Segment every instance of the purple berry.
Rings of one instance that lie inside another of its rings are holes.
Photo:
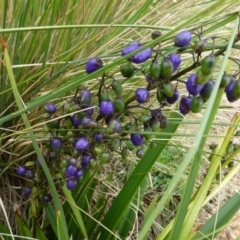
[[[58,137],[55,137],[51,139],[51,148],[54,150],[59,150],[62,146],[63,142],[62,144],[62,139]]]
[[[56,111],[56,106],[52,103],[47,103],[44,107],[45,112],[51,114],[55,113]]]
[[[46,194],[45,196],[44,194],[43,200],[46,204],[47,203],[51,201],[52,197],[48,194]]]
[[[73,176],[77,173],[78,169],[77,167],[70,164],[66,167],[65,172],[65,177],[68,178],[75,177]]]
[[[29,196],[31,195],[32,191],[32,189],[28,187],[26,187],[24,191],[24,196],[28,197]]]
[[[229,83],[225,89],[226,95],[227,98],[229,102],[234,102],[238,100],[239,99],[234,96],[234,90],[233,92],[234,85],[236,81],[235,79],[233,80]]]
[[[156,119],[157,120],[161,119],[163,115],[161,109],[158,108],[156,109],[151,110],[151,114],[152,118]]]
[[[179,108],[180,112],[184,115],[188,114],[190,112],[190,108],[192,99],[189,97],[183,97],[180,102],[180,104]]]
[[[138,146],[142,145],[144,141],[144,139],[143,135],[139,134],[131,134],[131,143],[132,141],[133,145]]]
[[[82,169],[79,169],[75,175],[74,177],[77,179],[79,179],[83,176],[83,172]]]
[[[88,149],[90,144],[88,139],[86,137],[82,137],[78,139],[75,145],[75,149],[78,151],[84,151]]]
[[[71,117],[72,123],[75,127],[79,127],[77,126],[81,125],[81,121],[78,117],[76,113]]]
[[[67,184],[66,185],[69,190],[72,190],[76,188],[77,184],[77,183],[76,179],[71,179],[73,178],[67,180]]]
[[[172,97],[166,97],[166,101],[170,104],[172,104],[176,102],[179,98],[180,95],[178,90],[177,89]]]
[[[93,119],[89,116],[84,116],[82,119],[81,124],[83,127],[87,127],[91,121]]]
[[[84,154],[82,155],[82,159],[81,163],[82,169],[88,169],[90,164],[91,156],[92,155]]]
[[[114,112],[114,103],[112,101],[108,100],[103,100],[102,102],[101,100],[100,107],[100,112],[101,114],[106,116],[109,115],[113,114]]]
[[[138,103],[145,103],[149,101],[150,95],[148,90],[144,88],[138,88],[135,92],[136,99]]]
[[[17,170],[17,174],[20,176],[24,176],[26,172],[26,167],[22,166],[18,166]]]
[[[103,64],[102,60],[98,57],[93,57],[95,58],[92,58],[87,62],[86,67],[86,72],[89,74],[99,69],[103,66]]]
[[[79,103],[79,104],[88,105],[91,103],[91,93],[90,91],[85,89],[81,89],[79,95],[77,99]]]
[[[135,41],[131,43],[125,47],[122,51],[122,56],[124,56],[136,50],[141,47],[141,46],[140,42],[136,41]]]
[[[196,82],[196,74],[191,74],[188,78],[186,83],[186,87],[189,93],[194,96],[198,95],[201,91],[203,89],[204,85],[198,85]]]
[[[129,59],[133,62],[137,64],[142,63],[149,59],[152,55],[152,50],[151,48],[147,48],[142,51],[138,53]]]
[[[181,63],[181,59],[179,55],[175,53],[170,53],[172,54],[168,55],[167,60],[168,58],[171,62],[173,67],[173,72],[175,72],[177,70]]]
[[[98,142],[102,141],[102,140],[104,136],[104,134],[100,132],[101,133],[95,133],[94,138],[95,141]]]
[[[179,33],[175,36],[175,46],[178,47],[183,47],[188,46],[188,45],[190,42],[192,37],[190,32],[186,30],[183,31]]]

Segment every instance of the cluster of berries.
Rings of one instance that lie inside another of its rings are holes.
[[[107,163],[111,158],[111,152],[120,154],[126,160],[131,145],[139,147],[136,154],[140,159],[144,154],[143,145],[151,140],[151,135],[143,133],[158,131],[168,125],[167,117],[163,115],[162,108],[167,104],[174,104],[179,100],[180,94],[177,88],[179,82],[184,80],[175,79],[174,74],[179,70],[182,60],[179,54],[173,53],[163,56],[160,50],[160,44],[155,48],[145,48],[139,41],[134,41],[122,49],[122,56],[128,55],[134,51],[139,50],[135,55],[129,58],[127,63],[120,67],[120,71],[123,78],[131,78],[137,71],[143,73],[149,86],[137,88],[135,92],[135,105],[126,104],[123,96],[123,87],[120,81],[104,73],[99,81],[99,87],[97,98],[92,98],[92,94],[88,89],[82,88],[77,89],[76,94],[69,101],[65,103],[62,109],[57,109],[54,103],[49,103],[44,106],[46,122],[43,127],[44,132],[52,137],[43,143],[43,155],[52,172],[57,174],[61,173],[62,178],[66,180],[66,185],[69,190],[73,190],[88,168],[99,163]],[[181,97],[178,110],[184,115],[190,112],[196,113],[200,111],[203,105],[209,98],[214,85],[212,74],[217,61],[213,50],[210,55],[204,57],[196,73],[190,75],[185,83],[189,95]],[[224,74],[221,85],[225,89],[228,100],[232,102],[240,98],[240,81],[229,75]],[[192,38],[191,32],[185,30],[175,35],[174,46],[184,52],[184,48],[190,45]],[[103,67],[103,60],[98,57],[93,57],[86,64],[86,72],[90,74]],[[197,54],[198,61],[207,45],[207,40],[200,39],[193,44],[194,54]],[[156,98],[159,103],[159,108],[153,109],[145,105],[150,102],[150,90],[153,85],[157,89]],[[19,166],[16,174],[29,178],[29,173],[24,166]],[[145,62],[155,54],[149,66],[143,70],[135,66]],[[152,40],[162,35],[158,30],[152,33]],[[28,187],[25,196],[31,193]],[[176,87],[172,82],[177,81]],[[161,63],[157,62],[162,57]],[[151,141],[150,146],[155,145]],[[30,176],[34,179],[34,173]],[[50,198],[44,197],[45,201]]]

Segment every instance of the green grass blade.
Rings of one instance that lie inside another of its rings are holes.
[[[212,216],[200,229],[193,239],[195,240],[206,239],[205,236],[208,236],[209,239],[213,239],[216,237],[215,230],[215,229],[219,229],[228,224],[229,222],[236,213],[240,208],[240,197],[239,193],[237,193],[229,199],[219,210],[219,211]]]
[[[102,222],[102,224],[106,226],[109,230],[114,231],[117,227],[122,219],[124,214],[136,193],[138,188],[151,169],[153,165],[164,148],[168,141],[172,137],[168,136],[163,141],[154,148],[149,148],[144,156],[140,161],[132,173],[129,177],[127,181],[108,211]],[[105,229],[101,228],[97,233],[97,235],[101,231],[101,239],[107,240],[111,238],[111,234]],[[178,128],[179,124],[174,124],[172,123],[166,128],[161,131],[164,132],[169,132],[173,133]],[[179,122],[182,117],[179,113],[174,112],[170,117],[171,118],[179,119]]]
[[[69,240],[68,233],[69,232],[66,232],[62,221],[61,212],[59,211],[57,211],[57,231],[58,235],[57,236],[59,240]]]
[[[50,223],[53,230],[57,238],[57,231],[56,218],[56,214],[54,210],[51,205],[47,204],[48,205],[44,205],[43,207],[46,214],[47,218]]]
[[[61,202],[60,200],[55,186],[48,168],[44,159],[43,158],[42,154],[35,137],[33,131],[31,130],[31,126],[25,113],[22,113],[22,118],[26,127],[28,130],[29,137],[30,137],[42,167],[45,174],[47,178],[49,186],[50,187],[56,209],[60,211],[63,214],[59,215],[61,216],[64,229],[65,232],[67,232],[67,226],[63,211]],[[2,38],[2,42],[4,49],[4,57],[9,78],[12,88],[13,92],[17,105],[20,110],[24,109],[24,106],[21,98],[17,88],[13,72],[12,70],[10,58],[7,49],[7,47]]]
[[[31,231],[28,227],[23,221],[19,215],[16,215],[16,217],[18,225],[19,234],[22,236],[28,237],[32,237],[32,233]]]
[[[158,196],[159,195],[155,195],[155,196],[151,202],[145,214],[144,219],[142,225],[143,226],[144,226],[155,210],[155,206],[157,202]],[[145,240],[147,240],[147,234],[144,239]]]
[[[71,190],[70,192],[66,187],[66,185],[65,184],[62,188],[63,192],[67,199],[72,210],[73,215],[74,215],[80,229],[85,239],[89,239],[88,234],[85,227],[83,219],[81,213],[78,209],[78,207],[76,203],[71,194]]]

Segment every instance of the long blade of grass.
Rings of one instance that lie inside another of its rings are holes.
[[[48,181],[49,187],[50,187],[56,209],[60,211],[62,214],[60,215],[62,223],[63,223],[64,230],[67,234],[67,226],[60,199],[58,195],[58,193],[55,186],[48,168],[45,161],[42,156],[41,151],[39,147],[33,132],[31,129],[31,126],[25,113],[22,113],[22,118],[26,127],[27,129],[28,127],[28,132],[29,136],[32,141],[35,150],[39,159],[41,165]],[[12,70],[10,58],[7,49],[7,47],[3,39],[1,37],[1,41],[3,46],[4,53],[4,57],[8,74],[9,78],[17,105],[20,110],[24,109],[23,103],[20,95],[17,88],[13,72]]]
[[[210,239],[214,239],[215,238],[217,234],[216,235],[215,229],[219,229],[229,223],[229,222],[236,213],[240,208],[240,194],[238,193],[237,193],[229,199],[219,210],[218,213],[215,213],[200,229],[193,239],[196,240],[206,239],[205,235],[206,236]]]
[[[83,219],[81,213],[78,209],[76,209],[77,206],[74,199],[73,198],[70,191],[67,189],[65,185],[62,188],[62,189],[64,193],[64,194],[68,200],[70,206],[72,210],[73,215],[74,215],[79,227],[79,230],[80,228],[85,239],[89,239],[88,234],[85,227]]]

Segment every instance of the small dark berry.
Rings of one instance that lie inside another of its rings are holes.
[[[51,139],[51,148],[54,150],[60,149],[61,148],[63,143],[62,144],[62,139],[58,137],[55,137]]]
[[[99,133],[95,133],[94,138],[95,141],[98,142],[102,141],[102,140],[104,136],[104,134],[100,132]]]
[[[26,172],[26,167],[22,166],[18,166],[17,170],[17,174],[20,176],[24,176]]]
[[[29,196],[31,195],[32,191],[32,189],[28,187],[26,187],[24,191],[24,196],[28,197]]]
[[[91,155],[87,154],[83,154],[82,157],[81,163],[82,169],[88,169],[90,165]]]
[[[144,141],[143,135],[139,134],[131,134],[131,143],[132,141],[133,145],[138,146],[142,145]]]
[[[71,178],[72,179],[68,179],[66,185],[69,190],[71,190],[75,189],[77,185],[77,181],[76,180]]]
[[[103,64],[102,60],[98,57],[93,57],[95,58],[92,58],[87,62],[86,67],[86,72],[89,74],[99,69],[103,66]]]
[[[145,103],[149,101],[150,97],[149,91],[147,89],[143,88],[138,88],[135,92],[136,99],[138,103]]]
[[[196,74],[191,74],[188,78],[186,83],[186,87],[189,93],[194,96],[198,95],[201,91],[203,89],[204,85],[198,85],[196,82]]]
[[[101,100],[100,107],[100,112],[101,114],[106,116],[109,115],[113,114],[114,112],[114,103],[112,101],[108,100],[103,100],[102,102]]]
[[[188,45],[190,42],[192,37],[190,32],[186,30],[182,31],[175,36],[175,46],[178,47],[183,47],[188,46]]]
[[[88,149],[90,144],[88,139],[86,137],[82,137],[78,139],[75,145],[75,149],[78,151],[84,151]]]
[[[192,99],[189,97],[183,97],[180,102],[179,108],[180,112],[184,115],[188,114],[190,112],[190,108]]]
[[[70,164],[66,167],[65,172],[65,177],[68,178],[74,177],[74,176],[78,170],[78,168],[77,167]]]
[[[79,179],[83,177],[83,173],[82,169],[79,169],[75,175],[74,177],[77,179]]]
[[[171,54],[167,56],[167,60],[168,58],[171,62],[173,67],[173,72],[175,72],[177,70],[181,63],[181,58],[178,54],[174,53],[171,53]]]
[[[78,98],[77,96],[77,101],[78,99],[79,104],[88,105],[91,103],[91,93],[90,91],[85,89],[81,89]]]
[[[141,47],[141,46],[140,42],[136,41],[135,41],[131,43],[125,47],[122,51],[122,56],[124,56],[136,50]]]
[[[45,112],[51,114],[55,113],[56,111],[56,106],[52,103],[47,103],[44,107]]]

